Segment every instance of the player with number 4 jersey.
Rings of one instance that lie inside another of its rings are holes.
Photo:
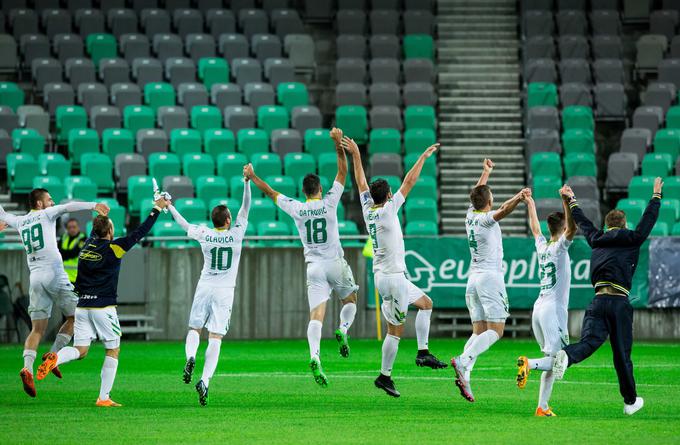
[[[311,359],[309,365],[316,383],[327,388],[328,380],[322,368],[320,358],[320,345],[322,325],[325,314],[327,302],[333,292],[341,301],[340,322],[335,334],[341,356],[347,358],[350,354],[348,330],[355,319],[358,287],[355,282],[351,269],[345,260],[339,237],[337,210],[344,188],[347,171],[347,161],[341,142],[343,134],[340,129],[332,128],[330,135],[335,143],[338,170],[332,187],[324,196],[319,177],[312,172],[304,177],[302,187],[307,202],[301,202],[277,192],[257,176],[249,164],[248,168],[250,177],[257,187],[276,203],[280,209],[293,219],[304,247],[305,260],[307,264],[307,290],[310,312],[310,320],[307,331]]]
[[[204,327],[208,332],[208,344],[202,376],[195,386],[201,406],[207,405],[209,383],[215,371],[218,362],[222,339],[228,330],[231,315],[239,263],[248,222],[248,217],[251,199],[251,187],[244,168],[244,179],[245,183],[241,207],[233,224],[230,210],[224,205],[217,205],[210,214],[214,228],[210,228],[188,223],[172,205],[168,207],[174,219],[186,232],[189,237],[199,242],[204,258],[204,263],[200,278],[196,288],[189,318],[189,328],[185,346],[186,362],[183,374],[183,381],[187,384],[191,383],[192,376],[196,361],[196,355],[200,341],[200,333]]]

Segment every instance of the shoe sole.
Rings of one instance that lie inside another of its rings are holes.
[[[464,378],[456,363],[455,358],[451,358],[451,364],[456,374],[456,378],[455,383],[459,390],[462,397],[468,401],[472,403],[476,400],[474,398],[466,389],[461,380]]]
[[[328,387],[328,380],[324,374],[320,371],[318,363],[314,362],[310,362],[310,368],[312,371],[315,382],[320,386],[324,388]]]
[[[199,396],[199,402],[201,406],[207,406],[208,401],[208,397],[207,393],[203,394],[203,393],[198,385],[198,383],[196,386],[196,390]]]
[[[401,394],[397,391],[387,387],[377,382],[374,382],[375,386],[380,389],[381,389],[388,395],[395,398],[399,398]]]
[[[43,362],[39,367],[36,376],[38,380],[43,380],[57,365],[57,354],[53,353],[47,353]]]
[[[59,379],[62,379],[62,374],[58,366],[55,366],[51,371],[53,375]],[[48,353],[45,353],[41,358],[43,361],[46,360]]]
[[[528,365],[527,361],[525,357],[519,357],[517,361],[518,371],[516,380],[517,382],[517,387],[520,389],[525,389],[528,379],[529,373]]]
[[[190,384],[192,379],[193,371],[195,367],[195,360],[189,360],[185,366],[183,373],[183,380],[185,384]]]
[[[32,379],[30,378],[30,374],[21,370],[20,375],[22,382],[24,391],[29,397],[35,398],[37,394],[34,383],[32,385]]]
[[[345,341],[344,343],[343,338],[341,334],[336,333],[335,335],[337,342],[338,340],[339,347],[339,351],[340,355],[344,358],[348,358],[350,354],[350,350],[349,346]]]
[[[417,358],[415,362],[418,367],[427,367],[433,369],[442,369],[447,368],[448,365],[444,364],[446,363],[441,362],[434,364],[429,364]]]

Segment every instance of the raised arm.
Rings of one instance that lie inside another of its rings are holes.
[[[8,226],[16,228],[18,224],[18,217],[15,215],[6,212],[0,204],[0,232]]]
[[[87,202],[70,202],[65,204],[55,205],[45,210],[50,219],[55,219],[65,213],[76,212],[86,210],[93,210],[104,216],[108,215],[110,209],[105,203]]]
[[[563,198],[567,201],[571,216],[578,227],[580,228],[588,243],[591,247],[595,237],[599,231],[585,215],[582,210],[578,205],[578,202],[571,188],[567,186],[562,188],[560,192]]]
[[[528,197],[526,200],[527,208],[528,210],[529,226],[534,238],[537,238],[542,235],[540,224],[536,209],[535,203],[532,197]]]
[[[425,162],[428,158],[434,154],[439,147],[439,143],[435,143],[424,151],[410,170],[406,175],[400,189],[401,194],[406,198],[417,181],[419,177]]]
[[[246,167],[244,167],[244,182],[245,180],[243,195],[242,203],[239,211],[237,215],[237,221],[247,221],[251,202],[251,182],[249,177],[247,176]],[[275,198],[272,199],[276,200]]]
[[[120,258],[136,244],[144,238],[150,231],[157,220],[158,216],[164,207],[165,209],[170,203],[163,198],[162,198],[154,202],[155,205],[151,212],[145,221],[127,236],[115,239],[110,243],[119,247],[121,249],[114,249],[115,254]]]
[[[660,204],[662,194],[663,182],[662,178],[657,177],[655,181],[653,195],[634,231],[634,237],[636,242],[641,243],[646,240],[654,226],[659,216]]]
[[[354,140],[344,136],[341,145],[349,154],[352,158],[353,167],[355,179],[360,195],[361,194],[369,190],[362,163],[359,149]]]
[[[244,177],[252,181],[262,192],[276,203],[279,192],[273,189],[264,181],[257,176],[254,171],[252,164],[247,164],[244,168]],[[246,188],[250,188],[244,186],[244,194]]]
[[[180,226],[183,230],[188,232],[190,225],[186,220],[176,209],[171,203],[168,207],[168,208],[173,218]]]
[[[336,174],[335,181],[343,185],[344,187],[345,183],[348,169],[346,154],[342,146],[343,133],[341,129],[336,128],[332,128],[330,135],[335,143],[335,147],[337,156],[337,165],[338,169]]]
[[[487,184],[490,175],[495,165],[490,159],[486,158],[485,158],[483,162],[483,171],[477,183],[476,182],[476,186],[485,185]]]
[[[571,191],[571,189],[568,185],[564,185],[560,191],[560,195],[562,196],[563,211],[565,215],[566,229],[564,235],[567,240],[571,241],[575,236],[577,231],[577,227],[572,214],[571,210],[569,206],[569,201],[562,192],[562,190],[567,190]]]
[[[502,204],[500,208],[493,213],[493,219],[497,222],[503,219],[509,215],[517,206],[521,202],[525,200],[527,196],[530,196],[531,191],[527,188],[523,189],[514,196]]]

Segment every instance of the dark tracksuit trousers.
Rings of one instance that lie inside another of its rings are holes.
[[[614,364],[619,382],[620,392],[626,404],[633,404],[637,397],[631,357],[633,338],[633,309],[626,296],[601,294],[594,298],[585,313],[580,341],[564,348],[569,358],[569,366],[581,362],[593,354],[609,337],[613,354]]]

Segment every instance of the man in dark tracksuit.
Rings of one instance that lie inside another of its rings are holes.
[[[127,236],[115,239],[113,223],[108,217],[98,215],[93,222],[92,232],[79,256],[78,273],[75,285],[78,301],[75,313],[74,346],[63,348],[56,353],[47,353],[38,371],[38,380],[42,380],[56,366],[86,357],[92,340],[98,337],[103,343],[106,350],[106,354],[101,374],[101,387],[96,406],[105,407],[121,406],[109,397],[117,371],[121,331],[116,309],[117,301],[117,288],[121,262],[124,255],[148,234],[156,221],[161,210],[169,205],[169,201],[160,197],[144,222]]]
[[[643,407],[643,398],[637,397],[631,355],[633,339],[633,309],[628,298],[637,264],[641,245],[648,237],[658,218],[663,183],[661,178],[656,178],[653,195],[635,230],[626,229],[626,218],[623,211],[616,209],[608,213],[605,219],[607,230],[597,229],[579,207],[574,194],[568,186],[563,189],[564,196],[568,197],[573,218],[582,232],[592,249],[591,264],[591,281],[595,289],[596,295],[586,311],[582,327],[581,340],[577,343],[567,346],[557,354],[553,370],[557,379],[561,379],[567,367],[580,362],[592,355],[606,340],[609,336],[621,394],[624,399],[624,413],[631,415]]]

